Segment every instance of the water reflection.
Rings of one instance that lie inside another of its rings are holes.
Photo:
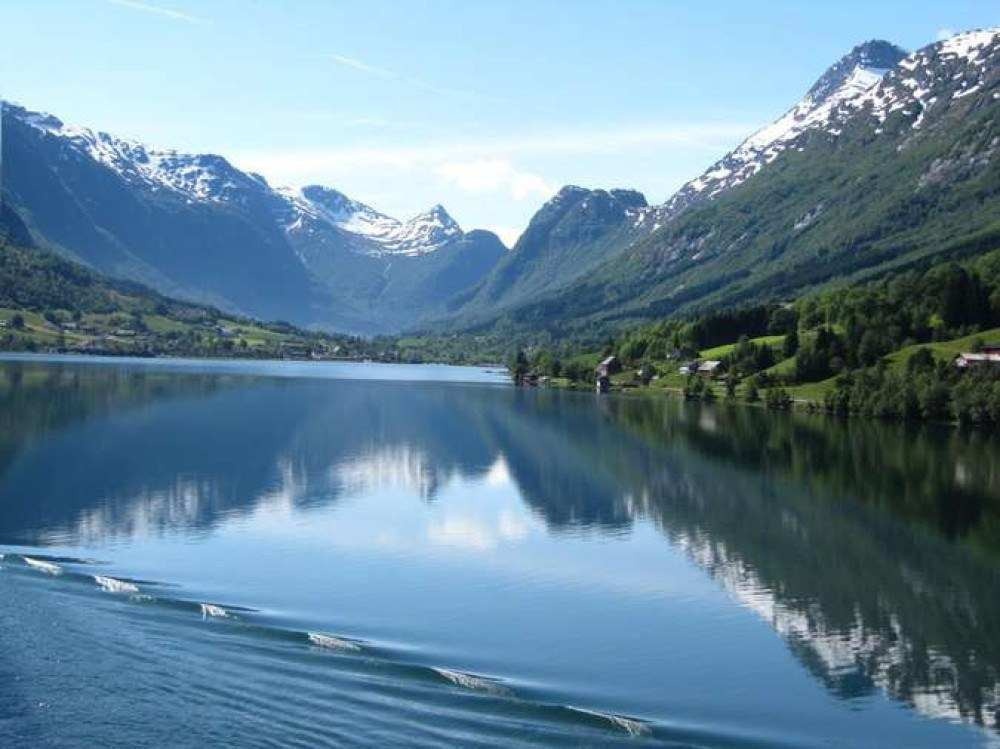
[[[833,694],[850,701],[880,689],[925,714],[997,727],[1000,704],[1000,574],[1000,481],[997,442],[981,435],[925,428],[909,430],[868,422],[846,423],[743,409],[702,408],[668,400],[620,399],[446,384],[292,380],[10,363],[0,366],[0,542],[98,544],[145,534],[206,533],[225,519],[276,506],[297,511],[395,487],[431,503],[456,479],[511,485],[550,534],[626,534],[639,522],[650,522],[736,598],[770,624],[802,663]],[[494,515],[445,517],[427,529],[430,543],[461,548],[486,550],[519,540],[531,531],[522,516],[501,510]]]

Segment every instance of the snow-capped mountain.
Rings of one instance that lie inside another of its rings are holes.
[[[654,222],[661,225],[687,207],[701,200],[711,199],[747,180],[789,148],[795,147],[802,136],[819,131],[834,136],[839,135],[845,123],[866,110],[881,123],[895,111],[913,117],[910,126],[915,129],[920,127],[929,108],[936,106],[942,109],[950,103],[939,95],[947,89],[949,99],[961,99],[978,91],[995,77],[1000,29],[994,28],[962,33],[911,54],[886,40],[873,40],[857,46],[824,73],[802,99],[780,118],[760,129],[698,177],[687,183],[665,203],[652,209],[641,217],[641,223],[648,225]]]
[[[143,187],[153,192],[168,191],[190,202],[223,202],[235,199],[240,190],[257,190],[267,186],[262,178],[239,171],[220,156],[187,154],[171,150],[156,150],[136,141],[120,138],[84,127],[66,124],[50,114],[34,112],[6,103],[4,115],[15,118],[52,138],[60,139],[130,184]]]
[[[463,235],[461,228],[441,205],[436,205],[429,210],[406,221],[400,221],[384,214],[333,189],[313,184],[298,191],[284,189],[279,191],[293,205],[293,214],[286,227],[291,234],[302,231],[310,219],[325,222],[339,229],[370,241],[364,251],[375,256],[391,255],[418,256],[432,252]]]
[[[778,119],[752,134],[735,149],[710,167],[703,174],[687,183],[665,203],[643,215],[642,224],[661,224],[687,207],[701,200],[710,199],[744,182],[774,160],[805,132],[829,127],[836,112],[842,107],[858,102],[882,80],[883,76],[907,55],[902,48],[883,40],[872,40],[857,46],[826,71],[799,102]]]
[[[1000,99],[1000,93],[995,91],[1000,71],[1000,28],[972,31],[956,35],[938,44],[926,47],[905,58],[875,86],[837,113],[841,121],[847,120],[856,112],[867,112],[882,126],[891,115],[898,112],[908,119],[909,128],[920,129],[929,114],[942,113],[957,102],[985,90],[992,90],[992,99]]]
[[[4,103],[4,198],[22,217],[34,240],[109,274],[143,282],[162,292],[257,316],[354,332],[383,332],[411,322],[481,278],[506,251],[497,237],[489,232],[464,232],[440,204],[406,222],[392,218],[335,190],[316,185],[297,190],[271,187],[264,177],[242,171],[221,156],[164,150],[87,128],[65,124],[55,117]]]
[[[379,256],[386,254],[417,256],[432,252],[464,234],[460,227],[440,204],[406,221],[400,221],[328,187],[313,185],[297,190],[285,187],[272,189],[262,176],[240,171],[221,156],[210,154],[188,154],[172,150],[158,150],[137,142],[75,125],[67,125],[54,116],[8,105],[7,113],[52,137],[62,139],[130,184],[156,193],[169,192],[188,202],[246,204],[247,192],[261,194],[275,202],[275,211],[284,214],[288,231],[297,232],[310,218],[371,242],[370,246],[358,244],[367,254]]]
[[[793,108],[756,132],[661,205],[620,213],[620,224],[582,241],[573,251],[601,261],[581,277],[552,273],[544,287],[523,298],[507,292],[483,302],[479,293],[451,317],[457,325],[470,319],[480,328],[501,317],[533,326],[564,326],[588,330],[599,322],[615,326],[690,310],[789,298],[833,279],[870,277],[944,254],[959,258],[1000,245],[996,219],[1000,206],[1000,28],[966,32],[908,54],[886,41],[872,41],[858,46],[827,70]],[[559,226],[541,221],[552,208],[548,203],[536,216],[532,246],[553,246]],[[501,288],[501,274],[522,248],[517,247],[478,288]]]

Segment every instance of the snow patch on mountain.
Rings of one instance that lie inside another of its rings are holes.
[[[985,56],[990,46],[996,43],[997,37],[1000,32],[1000,28],[992,28],[990,29],[982,29],[958,34],[943,41],[939,46],[939,55],[952,55],[974,61],[978,60],[980,65],[986,64]]]
[[[643,213],[636,224],[656,228],[688,205],[704,199],[710,199],[746,181],[785,151],[806,131],[829,128],[836,112],[850,103],[859,99],[878,85],[889,69],[905,56],[905,51],[884,41],[873,41],[858,46],[831,68],[817,81],[804,98],[777,120],[754,133],[699,177],[687,183],[664,204]]]
[[[27,111],[19,107],[9,106],[6,112],[49,136],[59,138],[75,149],[101,164],[130,184],[143,186],[155,192],[164,190],[172,192],[189,202],[223,202],[232,199],[241,189],[266,187],[261,178],[248,175],[236,169],[221,156],[187,154],[172,150],[159,150],[150,148],[139,142],[120,138],[84,127],[66,124],[52,115]]]
[[[930,107],[943,106],[976,93],[982,89],[991,70],[995,70],[1000,51],[1000,27],[963,33],[917,51],[905,59],[878,85],[853,102],[853,111],[868,109],[881,126],[895,111],[916,116],[911,125],[912,129],[921,129]]]
[[[744,182],[791,148],[800,148],[799,138],[808,132],[824,132],[836,138],[852,118],[868,111],[875,119],[874,134],[879,135],[887,119],[897,111],[907,115],[910,129],[919,131],[924,125],[929,110],[978,93],[991,83],[1000,50],[1000,27],[961,33],[908,55],[901,48],[884,41],[874,41],[859,45],[826,72],[814,85],[802,100],[777,120],[754,133],[700,176],[686,184],[665,203],[641,212],[634,223],[637,228],[654,231],[692,204],[713,198]]]
[[[193,154],[151,148],[141,143],[83,127],[66,124],[52,115],[34,112],[15,106],[8,106],[6,112],[49,137],[57,138],[73,151],[100,164],[128,184],[158,195],[172,195],[189,204],[203,203],[248,206],[252,197],[256,208],[274,211],[287,233],[302,236],[328,234],[332,229],[348,240],[348,245],[357,252],[374,256],[392,255],[411,256],[425,255],[464,235],[463,231],[442,206],[438,205],[404,223],[330,188],[314,185],[298,190],[286,188],[272,189],[262,176],[242,172],[219,155]]]

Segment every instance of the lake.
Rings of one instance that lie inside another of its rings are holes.
[[[514,389],[498,371],[449,367],[363,364],[68,359],[7,356],[0,364],[0,743],[3,747],[365,745],[390,746],[995,746],[1000,738],[1000,444],[984,434],[695,404],[664,398]]]

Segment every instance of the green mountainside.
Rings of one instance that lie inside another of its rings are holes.
[[[859,281],[894,270],[925,266],[946,258],[960,259],[994,248],[1000,236],[1000,31],[970,33],[930,46],[903,59],[872,88],[811,110],[780,148],[758,152],[743,182],[722,184],[717,192],[673,210],[667,205],[649,210],[656,230],[618,235],[625,246],[604,250],[607,259],[571,284],[482,320],[478,306],[468,316],[470,331],[549,331],[556,336],[598,336],[639,321],[792,297],[816,288]],[[732,154],[704,176],[732,173]],[[798,117],[794,109],[785,119]]]
[[[331,336],[303,331],[285,323],[264,323],[223,313],[214,308],[171,299],[132,282],[110,280],[82,266],[40,249],[18,247],[5,241],[5,236],[16,234],[17,227],[5,222],[0,228],[0,350],[43,351],[154,356],[159,355],[265,358],[339,358],[372,356],[371,344],[346,336]]]

